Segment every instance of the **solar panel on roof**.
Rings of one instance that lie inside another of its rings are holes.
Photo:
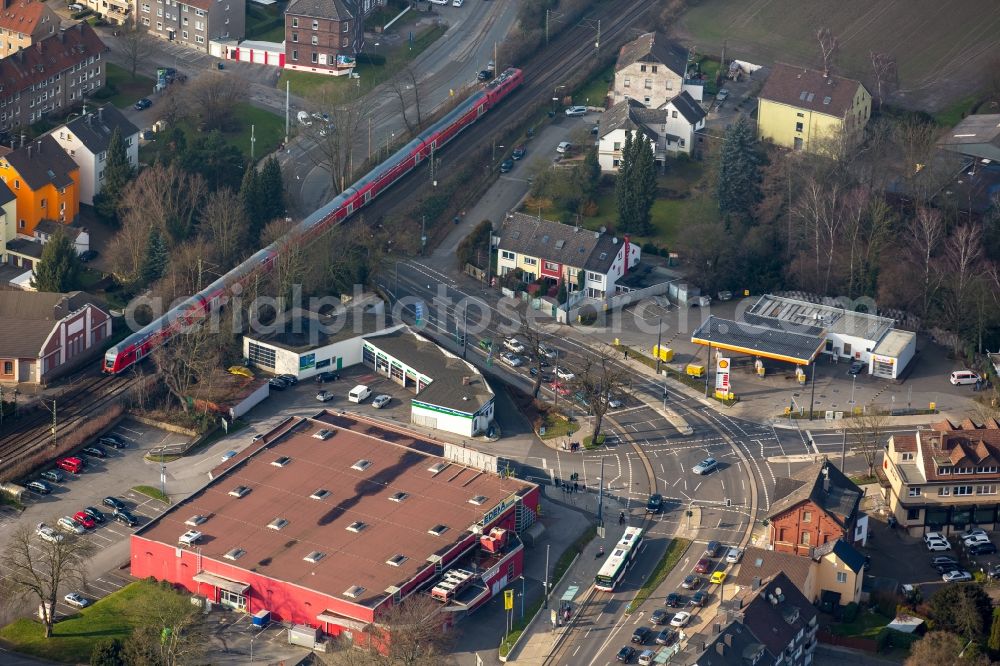
[[[803,101],[805,101],[808,94],[808,92],[806,91],[802,91],[800,94],[799,99]]]
[[[812,102],[815,96],[815,94],[810,92],[806,100],[808,102]]]

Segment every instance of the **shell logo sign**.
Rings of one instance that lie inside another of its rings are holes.
[[[727,393],[727,395],[730,391],[730,359],[721,357],[717,359],[716,382],[716,390]]]

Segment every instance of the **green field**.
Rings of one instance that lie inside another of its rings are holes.
[[[109,100],[117,108],[121,109],[132,105],[139,99],[152,94],[155,84],[154,80],[139,74],[133,79],[129,71],[112,63],[106,63],[106,81],[109,86],[113,86],[117,91]]]
[[[939,110],[979,87],[992,44],[1000,30],[1000,17],[995,0],[967,0],[943,4],[938,0],[841,0],[833,10],[828,0],[702,0],[686,12],[677,31],[684,41],[695,44],[700,53],[718,54],[726,42],[727,58],[738,58],[765,65],[781,62],[809,66],[819,66],[820,54],[815,34],[818,27],[829,27],[838,38],[841,48],[834,65],[838,72],[870,83],[872,77],[871,52],[884,52],[896,57],[900,89],[908,106],[923,104],[927,110]]]
[[[235,146],[246,156],[250,157],[251,126],[255,140],[254,155],[257,161],[275,150],[284,137],[284,118],[272,112],[254,107],[245,101],[234,105],[234,114],[239,122],[239,131],[231,132],[224,132],[222,136],[226,143]],[[157,158],[161,149],[159,141],[155,140],[141,146],[139,156],[141,163],[149,164]],[[190,120],[185,119],[178,122],[178,126],[182,129],[187,137],[192,138],[197,134]]]

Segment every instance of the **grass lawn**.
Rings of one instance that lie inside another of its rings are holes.
[[[16,651],[44,659],[74,663],[89,663],[92,647],[97,641],[107,638],[124,639],[133,631],[129,612],[143,604],[146,591],[152,585],[144,582],[137,582],[129,585],[71,616],[61,620],[54,625],[52,638],[44,639],[42,624],[29,619],[20,619],[0,629],[0,640]]]
[[[106,74],[107,84],[114,86],[118,91],[109,99],[115,107],[120,109],[133,105],[137,100],[152,93],[155,85],[155,80],[138,74],[133,80],[129,71],[115,64],[106,63]]]
[[[156,500],[169,504],[170,502],[169,497],[159,489],[148,485],[141,485],[131,488],[135,491]]]
[[[631,613],[645,602],[655,589],[657,589],[680,560],[691,544],[691,540],[676,538],[672,540],[662,558],[651,573],[649,577],[637,593],[634,599],[626,609],[626,613]]]
[[[253,125],[255,140],[255,156],[258,161],[275,150],[284,137],[284,118],[269,111],[254,107],[245,102],[234,105],[234,114],[239,120],[240,131],[236,132],[226,132],[221,135],[227,144],[236,146],[247,158],[250,154],[251,129]],[[161,146],[157,139],[140,147],[138,160],[145,164],[151,163],[159,154]],[[188,120],[182,120],[178,124],[190,142],[197,134]]]
[[[836,635],[875,639],[881,631],[893,619],[876,612],[869,612],[865,610],[861,610],[858,615],[857,619],[853,622],[847,623],[839,623],[830,625],[830,632]]]
[[[572,93],[573,102],[576,104],[584,104],[596,106],[602,106],[608,94],[610,86],[613,80],[614,72],[614,66],[613,64],[598,72],[589,80],[578,89]]]
[[[952,105],[941,111],[933,115],[934,119],[938,125],[945,127],[953,127],[961,121],[966,116],[972,112],[972,110],[980,100],[981,96],[978,94],[972,94],[958,100]]]
[[[544,440],[568,436],[579,430],[580,426],[578,422],[572,422],[560,416],[549,413],[546,417],[544,425],[546,434],[539,436]]]
[[[278,90],[285,90],[286,82],[290,82],[291,92],[302,97],[317,97],[327,94],[342,95],[354,88],[362,94],[388,79],[403,68],[446,32],[447,27],[435,25],[421,33],[408,48],[401,48],[389,56],[384,65],[371,65],[360,62],[354,70],[359,75],[360,79],[353,79],[346,76],[333,77],[328,75],[286,69],[281,72],[277,84]]]

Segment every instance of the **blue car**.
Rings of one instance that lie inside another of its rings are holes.
[[[134,104],[134,108],[140,111],[148,108],[152,106],[152,101],[147,98],[141,98]]]

